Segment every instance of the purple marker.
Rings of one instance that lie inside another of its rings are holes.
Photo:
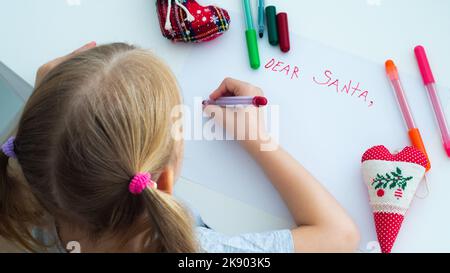
[[[247,106],[252,105],[256,107],[260,107],[265,106],[267,105],[268,101],[265,97],[261,96],[250,97],[248,96],[231,96],[229,97],[222,97],[216,100],[205,100],[201,103],[205,106],[209,105],[228,106],[235,106],[240,105]]]

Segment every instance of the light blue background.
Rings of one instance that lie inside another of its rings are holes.
[[[0,76],[0,130],[0,134],[7,128],[9,127],[10,123],[19,112],[23,104],[23,100],[12,90],[10,86],[6,84],[6,81],[2,81],[2,79]]]

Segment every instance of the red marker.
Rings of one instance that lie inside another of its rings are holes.
[[[277,23],[279,39],[279,43],[281,51],[287,53],[290,49],[290,40],[289,33],[288,18],[287,13],[283,12],[277,14]]]
[[[261,107],[267,105],[268,102],[266,98],[261,96],[250,97],[246,96],[232,96],[228,97],[222,97],[216,100],[206,100],[201,103],[205,106],[209,105],[228,106],[234,106],[241,105],[245,106],[252,105],[256,107]]]

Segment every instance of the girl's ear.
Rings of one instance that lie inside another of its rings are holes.
[[[173,194],[174,176],[174,171],[172,168],[168,167],[166,167],[162,173],[161,172],[160,176],[157,181],[156,180],[158,190],[160,190],[168,194]]]

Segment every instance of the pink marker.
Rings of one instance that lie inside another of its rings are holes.
[[[259,107],[267,105],[268,102],[266,98],[261,96],[250,97],[248,96],[230,96],[228,97],[222,97],[216,100],[206,100],[201,103],[204,105],[208,105],[229,106],[233,106],[242,105],[246,106],[250,105],[254,105],[255,107]]]
[[[439,98],[435,84],[435,80],[429,64],[428,59],[423,46],[417,46],[414,50],[418,64],[425,86],[427,90],[434,110],[441,133],[443,142],[444,148],[448,156],[450,157],[450,135],[447,123],[443,109],[441,104]]]

